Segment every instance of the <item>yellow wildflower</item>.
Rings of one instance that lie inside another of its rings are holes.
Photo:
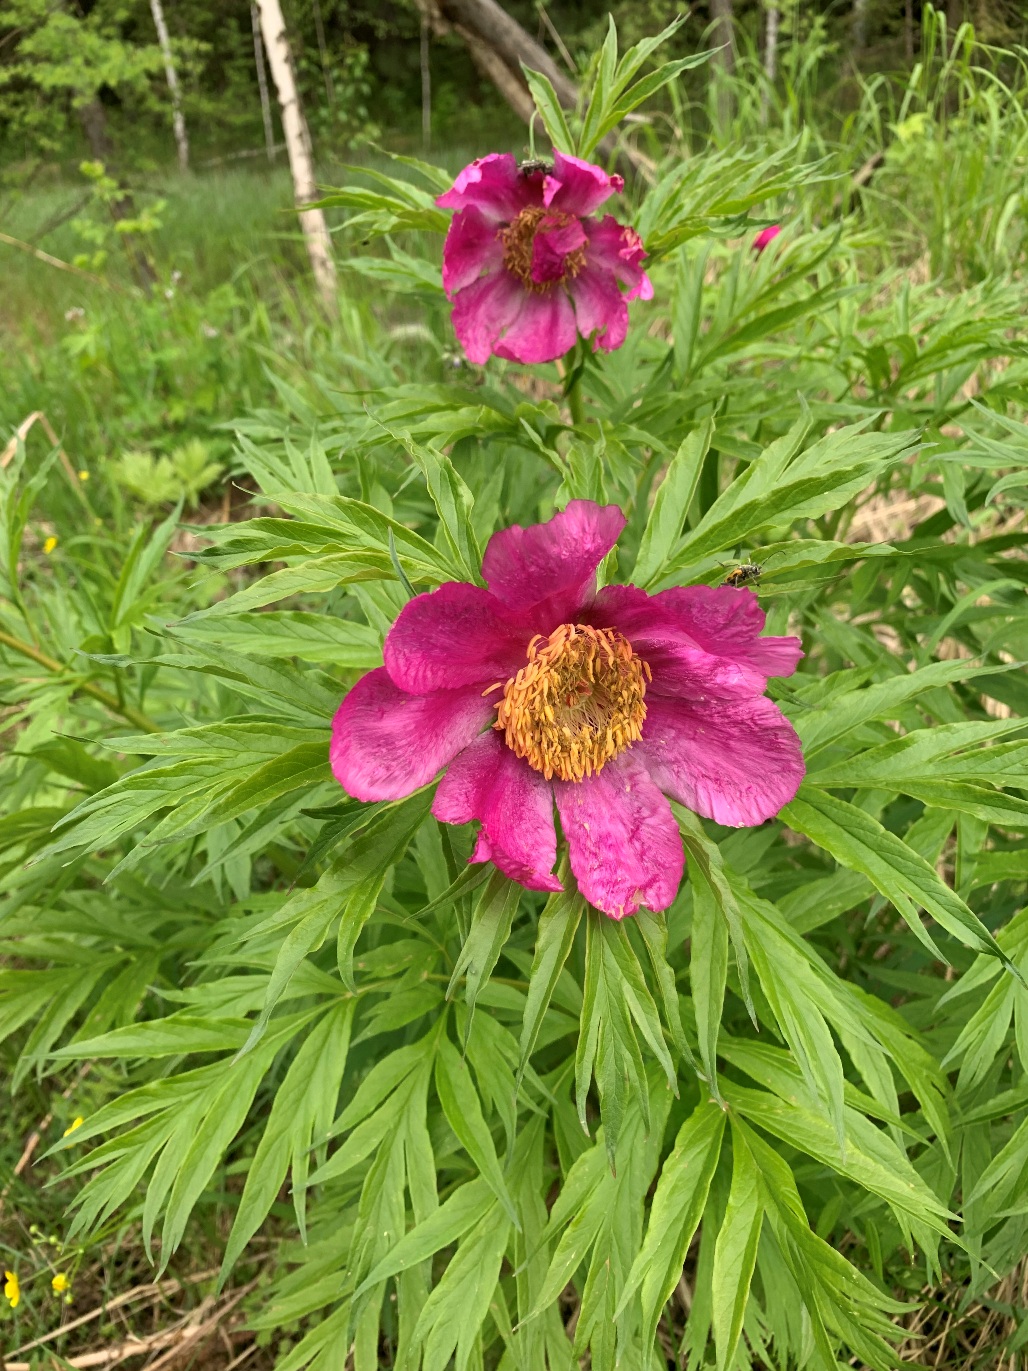
[[[58,1273],[53,1276],[51,1284],[53,1291],[58,1294],[62,1294],[70,1288],[70,1281],[68,1277],[65,1273]]]
[[[50,535],[43,543],[43,552],[47,555],[51,554],[58,544],[58,537]]]
[[[20,1299],[20,1286],[16,1273],[10,1270],[5,1270],[4,1274],[5,1278],[4,1291],[4,1295],[10,1304],[12,1309],[18,1306]]]
[[[83,469],[78,471],[78,479],[83,482],[90,480],[90,474],[88,470]]]
[[[77,1116],[61,1136],[66,1137],[83,1125],[85,1119],[81,1116]]]

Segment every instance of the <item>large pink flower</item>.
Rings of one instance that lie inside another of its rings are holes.
[[[622,179],[576,157],[556,152],[552,168],[537,162],[518,166],[512,154],[491,154],[470,164],[459,174],[452,189],[437,199],[437,205],[457,210],[446,238],[443,257],[443,285],[453,305],[453,325],[469,360],[483,364],[492,354],[523,363],[549,362],[569,352],[579,335],[593,340],[593,347],[610,351],[622,346],[628,327],[627,300],[652,298],[652,286],[640,264],[645,254],[639,234],[610,216],[590,217],[609,196],[624,189]]]
[[[334,719],[330,763],[345,791],[364,801],[397,800],[427,784],[445,769],[433,803],[435,817],[450,824],[481,822],[472,862],[488,862],[530,889],[557,891],[554,801],[568,846],[571,868],[585,898],[613,918],[672,904],[685,866],[681,838],[666,795],[722,825],[759,825],[794,797],[805,770],[794,729],[764,693],[768,677],[791,674],[802,654],[796,637],[760,637],[765,618],[751,590],[696,585],[651,595],[629,584],[596,589],[596,569],[625,526],[621,509],[576,499],[546,523],[500,531],[490,539],[482,565],[489,588],[450,582],[407,603],[384,641],[384,666],[365,675],[346,696]]]

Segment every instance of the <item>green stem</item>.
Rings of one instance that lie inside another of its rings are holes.
[[[160,731],[158,726],[146,715],[132,706],[122,702],[101,687],[89,681],[80,681],[73,687],[77,691],[83,691],[91,695],[113,713],[120,715],[146,732],[155,733]],[[64,675],[68,670],[63,664],[29,644],[0,629],[0,643],[28,658],[55,675]]]
[[[566,397],[572,421],[575,427],[582,427],[586,421],[583,396],[582,396],[579,377],[572,385],[568,391]]]

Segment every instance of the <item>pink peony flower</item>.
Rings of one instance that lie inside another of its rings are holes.
[[[436,204],[456,211],[444,245],[442,276],[447,296],[453,303],[452,324],[470,361],[483,364],[491,354],[523,363],[549,362],[569,352],[579,335],[593,340],[593,347],[611,351],[623,344],[628,328],[627,300],[652,298],[652,286],[640,263],[645,254],[640,235],[611,216],[589,217],[610,195],[623,189],[622,179],[580,159],[556,151],[552,168],[537,162],[518,166],[512,154],[491,154],[472,163],[459,174],[452,189],[437,199]]]
[[[760,255],[781,232],[781,226],[776,224],[765,228],[756,235],[753,241],[752,247],[756,254]]]
[[[386,638],[383,666],[360,678],[334,717],[330,764],[346,792],[363,801],[398,800],[429,783],[445,768],[431,811],[443,823],[481,822],[472,862],[490,862],[529,889],[557,891],[554,800],[569,850],[571,868],[584,898],[613,918],[671,905],[685,868],[681,837],[666,796],[724,825],[759,825],[793,798],[805,773],[800,744],[792,727],[764,692],[768,676],[791,674],[802,654],[798,638],[760,636],[765,618],[751,590],[693,585],[651,595],[629,584],[596,589],[596,570],[626,524],[621,509],[577,499],[544,524],[504,529],[491,538],[482,563],[489,588],[450,582],[407,603]]]

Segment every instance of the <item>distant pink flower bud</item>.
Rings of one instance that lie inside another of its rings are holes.
[[[491,154],[470,164],[459,174],[451,190],[438,198],[437,205],[456,210],[444,246],[442,276],[457,336],[470,362],[485,363],[491,354],[523,363],[549,362],[567,354],[579,336],[593,340],[593,348],[611,352],[623,344],[628,328],[627,300],[653,298],[652,284],[640,265],[645,253],[639,234],[610,215],[595,218],[594,211],[612,195],[624,189],[622,179],[580,159],[556,151],[553,164],[533,162],[519,166],[511,154]]]
[[[760,255],[781,232],[781,226],[777,224],[765,228],[756,235],[753,242],[753,249],[757,255]]]

